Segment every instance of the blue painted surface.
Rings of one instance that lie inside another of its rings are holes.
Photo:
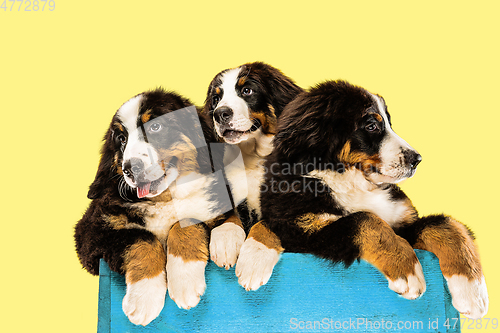
[[[460,332],[459,327],[453,328],[454,319],[460,316],[451,304],[451,298],[440,270],[438,259],[431,253],[417,250],[417,255],[423,267],[427,285],[427,292],[418,300],[406,300],[387,288],[387,281],[379,271],[366,262],[355,263],[347,269],[341,265],[333,266],[328,262],[307,254],[284,253],[274,271],[269,283],[254,292],[246,292],[238,283],[233,269],[227,271],[211,263],[208,264],[206,273],[207,289],[199,305],[191,310],[182,310],[167,296],[164,309],[158,318],[145,327],[133,325],[122,311],[121,305],[126,289],[124,277],[110,270],[105,262],[101,261],[100,274],[98,333],[151,332],[357,332]],[[446,328],[447,318],[451,326]]]

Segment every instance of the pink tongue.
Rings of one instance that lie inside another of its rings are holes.
[[[150,188],[151,182],[147,183],[141,187],[137,187],[137,194],[138,198],[142,198],[148,195],[150,190]]]

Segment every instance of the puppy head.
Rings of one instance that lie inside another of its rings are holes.
[[[364,173],[366,179],[375,184],[394,183],[413,176],[422,157],[392,130],[389,114],[384,99],[361,88],[342,81],[327,81],[300,95],[286,107],[282,115],[275,140],[275,154],[282,160],[288,163],[313,164],[316,169],[321,168],[332,169],[341,173],[347,168],[355,167]]]
[[[122,105],[113,118],[111,125],[105,137],[100,164],[96,178],[89,191],[88,198],[96,198],[100,196],[106,186],[113,186],[109,181],[118,179],[117,188],[121,198],[132,199],[151,198],[157,196],[167,189],[171,183],[181,175],[194,171],[200,171],[200,151],[206,149],[206,145],[196,108],[187,100],[176,94],[157,89],[152,91],[137,95]],[[205,169],[207,162],[210,166],[208,153],[203,152],[204,157],[201,163]]]
[[[216,133],[220,140],[230,144],[236,144],[265,135],[275,134],[276,128],[276,120],[283,109],[302,89],[277,69],[262,62],[254,62],[232,69],[225,70],[216,75],[210,84],[205,102],[204,113],[208,115]]]

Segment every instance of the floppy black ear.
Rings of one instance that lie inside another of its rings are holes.
[[[301,164],[316,163],[335,163],[337,152],[341,149],[346,125],[342,119],[338,119],[334,113],[335,103],[324,96],[315,96],[305,92],[298,96],[286,106],[279,120],[278,125],[277,133],[274,139],[274,153],[278,158],[284,162]]]
[[[292,79],[282,73],[280,70],[262,62],[256,62],[248,65],[251,66],[251,71],[257,72],[263,78],[262,82],[266,88],[268,97],[270,102],[274,108],[276,117],[280,117],[279,116],[287,104],[291,102],[297,95],[304,90],[296,84]]]
[[[105,189],[109,188],[111,180],[113,176],[113,168],[114,150],[112,147],[112,138],[113,134],[110,128],[103,139],[104,143],[101,149],[101,156],[100,161],[97,172],[95,178],[93,182],[90,186],[87,196],[90,199],[96,199],[102,196]]]

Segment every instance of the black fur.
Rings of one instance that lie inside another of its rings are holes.
[[[96,276],[99,272],[99,259],[104,258],[113,270],[123,274],[123,258],[125,250],[133,244],[139,241],[150,241],[155,239],[155,235],[149,231],[141,228],[145,226],[144,217],[145,212],[132,203],[144,202],[154,204],[147,198],[139,199],[135,191],[130,190],[124,183],[120,168],[123,151],[120,135],[127,135],[125,127],[120,125],[120,119],[115,115],[104,137],[104,142],[101,152],[101,157],[96,176],[88,191],[88,198],[93,199],[89,207],[80,221],[76,225],[74,235],[78,256],[84,268]],[[183,124],[190,124],[189,120],[176,118],[168,125],[171,130],[166,135],[175,135],[176,130],[189,137],[192,142],[203,141],[205,146],[198,148],[197,162],[201,173],[210,173],[215,170],[222,169],[222,156],[213,156],[214,166],[208,148],[210,142],[216,141],[212,131],[204,117],[198,116],[205,136],[201,137],[191,129],[181,128]],[[151,119],[193,105],[190,101],[174,93],[159,89],[145,93],[140,109],[139,117],[148,110],[152,110]],[[119,217],[128,228],[118,228],[109,223],[109,217],[115,218]],[[125,193],[119,191],[120,186],[125,189]],[[218,200],[214,196],[208,200]],[[143,123],[139,121],[138,126],[142,127]],[[152,136],[147,136],[152,140],[156,139]],[[176,141],[173,136],[169,141]],[[231,210],[231,206],[226,209]]]

